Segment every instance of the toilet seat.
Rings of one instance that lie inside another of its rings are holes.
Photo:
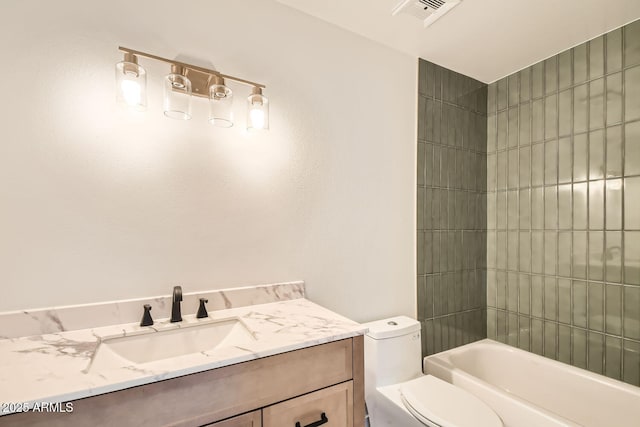
[[[426,425],[435,425],[443,427],[502,427],[503,423],[500,418],[489,406],[473,395],[453,385],[431,375],[426,375],[403,383],[400,388],[403,403],[409,412]]]

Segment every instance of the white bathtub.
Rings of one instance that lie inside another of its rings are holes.
[[[585,426],[590,427],[640,427],[640,388],[549,359],[487,339],[424,358],[424,369],[426,373],[436,376],[470,392],[484,401],[498,413],[507,427]]]

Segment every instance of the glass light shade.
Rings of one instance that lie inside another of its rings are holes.
[[[269,101],[265,96],[261,94],[261,90],[258,88],[254,88],[253,93],[248,98],[247,129],[250,130],[265,130],[269,129]]]
[[[123,61],[116,63],[116,99],[119,104],[127,108],[138,111],[142,111],[146,110],[147,103],[146,96],[146,72],[144,68],[134,62]]]
[[[191,98],[192,92],[191,81],[183,75],[172,73],[164,77],[164,113],[167,117],[180,120],[188,120],[192,118],[191,109]]]
[[[209,103],[210,109],[209,118],[209,122],[215,126],[222,127],[229,127],[233,126],[233,114],[232,110],[233,96],[232,90],[223,84],[214,84],[210,86]]]

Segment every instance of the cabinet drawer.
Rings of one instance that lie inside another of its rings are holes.
[[[303,427],[323,419],[322,414],[326,416],[326,422],[321,426],[328,427],[353,427],[353,381],[349,381],[289,400],[263,409],[263,427],[297,427],[296,423]]]
[[[208,425],[204,427],[261,427],[261,411],[260,410],[250,413],[246,414],[235,417],[222,421],[211,424],[206,424]]]

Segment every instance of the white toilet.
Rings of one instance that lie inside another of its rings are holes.
[[[430,375],[424,375],[422,371],[420,325],[416,320],[402,316],[366,323],[369,330],[365,337],[365,398],[371,427],[498,427],[504,426],[501,419],[489,406],[473,395],[449,383]]]

